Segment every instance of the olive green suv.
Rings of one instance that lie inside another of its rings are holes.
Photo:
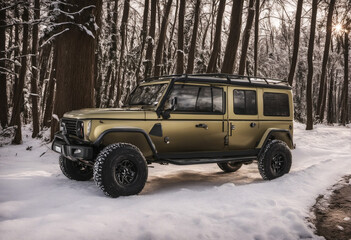
[[[114,197],[137,194],[143,189],[148,177],[148,165],[153,163],[182,165],[216,163],[225,172],[235,172],[244,164],[249,164],[257,161],[259,171],[263,179],[271,180],[289,172],[291,165],[291,154],[290,149],[294,149],[293,138],[293,104],[291,88],[286,81],[254,77],[220,74],[201,74],[197,75],[179,75],[165,76],[146,79],[131,92],[125,105],[121,108],[97,109],[87,109],[77,110],[66,113],[60,121],[60,131],[56,134],[51,148],[60,154],[59,162],[63,174],[71,179],[83,181],[93,177],[96,183],[106,195]]]

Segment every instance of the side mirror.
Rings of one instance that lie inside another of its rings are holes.
[[[171,99],[168,103],[167,105],[166,103],[164,110],[162,112],[162,117],[165,119],[169,119],[170,117],[170,113],[175,110],[176,110],[177,102],[177,97],[175,97]]]

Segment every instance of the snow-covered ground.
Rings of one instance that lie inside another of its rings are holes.
[[[49,150],[49,146],[30,138],[29,131],[23,145],[17,146],[6,145],[0,148],[0,239],[36,239],[168,239],[296,239],[305,238],[320,239],[313,232],[305,219],[309,216],[309,209],[315,202],[315,198],[343,176],[351,173],[351,129],[346,127],[333,127],[318,125],[311,131],[304,131],[304,125],[295,124],[295,142],[298,146],[293,152],[293,165],[290,173],[274,181],[262,181],[258,172],[256,163],[242,167],[237,173],[223,174],[216,164],[187,166],[157,165],[149,169],[149,178],[145,188],[140,195],[114,199],[106,197],[95,185],[93,181],[79,182],[69,180],[60,172],[57,154]],[[31,150],[25,149],[32,146]]]

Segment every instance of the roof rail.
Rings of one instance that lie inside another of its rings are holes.
[[[211,81],[216,80],[221,81],[225,81],[232,84],[237,83],[239,83],[251,85],[269,85],[273,87],[273,86],[278,85],[282,86],[291,87],[290,86],[287,80],[283,79],[268,78],[255,76],[236,75],[232,74],[218,73],[205,73],[203,74],[183,74],[169,75],[153,77],[148,78],[143,80],[143,82],[147,82],[168,78],[183,78],[186,80],[194,80],[199,77],[207,77],[211,78]]]

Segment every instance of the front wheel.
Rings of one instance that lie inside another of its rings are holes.
[[[115,144],[112,144],[103,149],[99,154],[94,165],[94,179],[98,187],[108,196],[114,197],[133,195],[137,194],[142,191],[146,182],[148,174],[147,162],[141,152],[136,146],[126,143],[119,143]]]
[[[218,163],[217,164],[221,170],[222,169],[225,172],[229,173],[230,172],[235,172],[241,168],[242,167],[242,163],[231,162],[230,160],[230,162],[226,162]]]
[[[292,158],[290,150],[284,141],[277,140],[273,140],[267,144],[262,155],[258,158],[258,168],[261,175],[263,179],[267,180],[271,180],[282,176],[290,171],[291,166],[292,162]]]
[[[59,162],[60,168],[63,174],[68,178],[73,180],[82,181],[86,181],[90,180],[93,176],[93,171],[92,167],[83,164],[77,161],[73,161],[68,159],[61,155],[59,158]]]

